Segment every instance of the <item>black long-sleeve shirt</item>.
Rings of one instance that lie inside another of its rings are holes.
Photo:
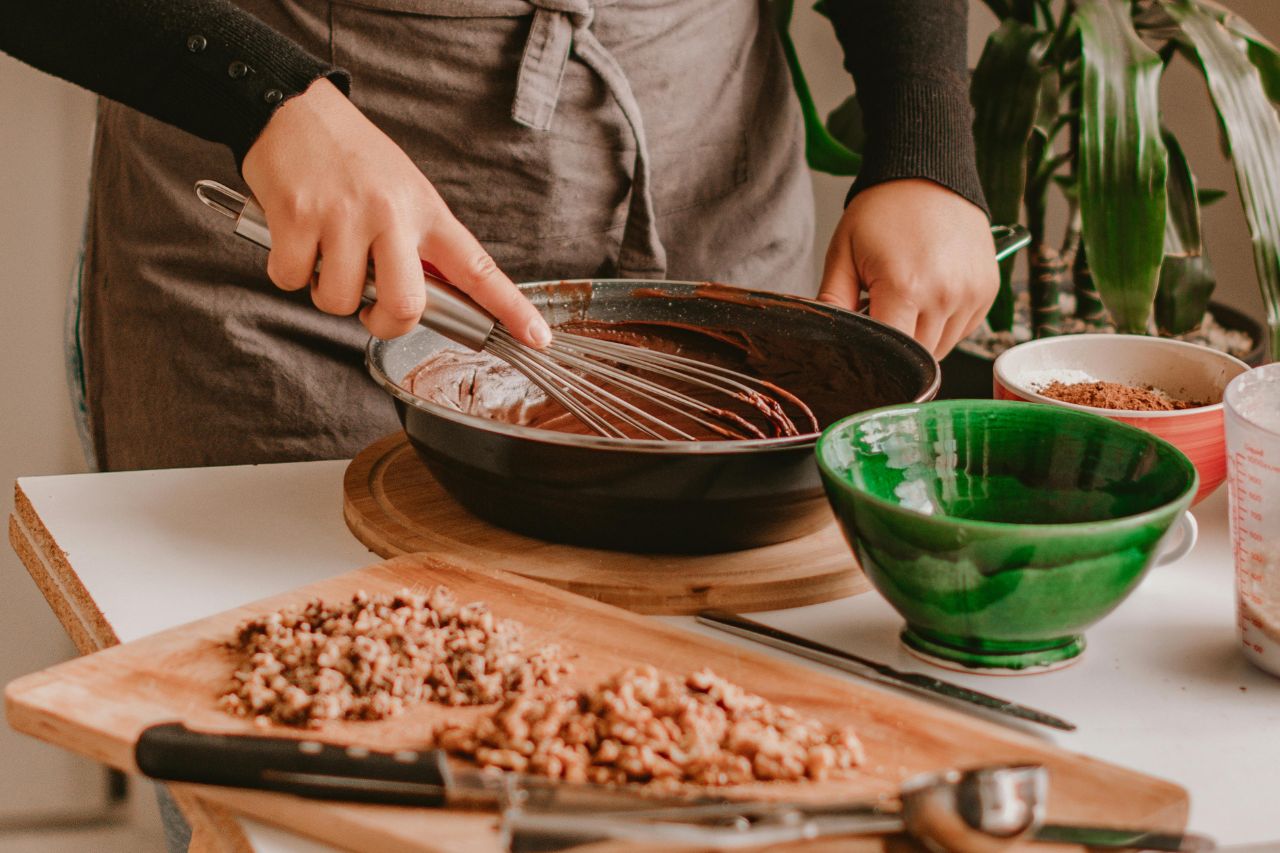
[[[277,108],[284,100],[301,93],[318,78],[326,75],[347,94],[351,86],[347,73],[315,58],[291,40],[227,0],[0,0],[0,50],[36,67],[206,139],[228,145],[239,163]]]
[[[975,162],[967,62],[967,26],[968,0],[828,0],[825,5],[845,54],[845,66],[855,79],[865,130],[864,160],[850,195],[884,181],[923,176],[947,187],[987,210]]]
[[[317,58],[227,0],[0,0],[0,49],[32,65],[206,139],[228,145],[239,164],[276,108],[324,75],[349,93],[349,75]],[[967,0],[829,0],[826,5],[856,84],[867,133],[864,162],[852,191],[898,178],[930,178],[986,209],[974,162],[966,63]]]

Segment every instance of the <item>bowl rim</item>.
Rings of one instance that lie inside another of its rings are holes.
[[[465,427],[470,427],[499,436],[541,444],[628,453],[645,453],[669,455],[728,455],[814,447],[822,434],[821,430],[796,436],[756,439],[691,441],[616,438],[591,435],[584,436],[507,423],[456,411],[421,398],[400,386],[375,362],[374,349],[379,343],[387,343],[371,336],[365,346],[365,366],[374,381],[393,397],[407,406]],[[918,403],[931,399],[937,392],[941,382],[941,369],[936,357],[910,336],[874,318],[829,303],[795,295],[750,289],[707,280],[597,278],[593,277],[537,280],[517,283],[517,288],[531,290],[555,285],[608,284],[654,287],[670,285],[728,287],[748,295],[774,301],[803,303],[806,309],[832,315],[854,315],[915,346],[933,365],[932,382],[910,403]]]
[[[1008,391],[1023,397],[1024,401],[1048,404],[1077,411],[1102,415],[1107,418],[1162,419],[1193,416],[1223,410],[1223,400],[1208,405],[1169,411],[1149,411],[1125,409],[1112,409],[1073,403],[1049,397],[1031,389],[1024,382],[1014,382],[1007,376],[1008,360],[1002,365],[1001,360],[1016,352],[1021,356],[1032,349],[1089,340],[1121,341],[1121,346],[1168,347],[1193,351],[1202,356],[1220,360],[1239,368],[1239,372],[1227,379],[1222,392],[1225,397],[1226,386],[1232,379],[1251,369],[1248,364],[1232,355],[1200,344],[1148,335],[1088,333],[1043,338],[1022,342],[1001,353],[993,362],[993,379]]]
[[[964,518],[946,514],[924,514],[884,499],[843,478],[823,457],[823,448],[836,432],[844,429],[857,420],[879,417],[888,413],[925,407],[1006,409],[1034,407],[1043,410],[1040,404],[1023,401],[1001,400],[957,399],[892,405],[850,415],[835,422],[822,432],[815,444],[815,456],[823,479],[847,489],[881,507],[916,520],[928,519],[957,525],[962,528],[989,532],[996,531],[1009,532],[1015,530],[1036,533],[1088,532],[1120,523],[1124,526],[1139,525],[1169,511],[1171,507],[1185,502],[1185,512],[1199,487],[1199,472],[1191,461],[1176,445],[1144,429],[1087,411],[1068,411],[1065,417],[1092,420],[1172,450],[1172,458],[1191,476],[1187,485],[1178,496],[1156,507],[1133,514],[1091,521],[1018,523]]]

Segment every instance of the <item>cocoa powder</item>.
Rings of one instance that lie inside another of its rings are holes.
[[[1114,410],[1147,411],[1169,411],[1189,409],[1209,405],[1206,401],[1187,401],[1174,398],[1163,391],[1150,386],[1135,386],[1112,382],[1079,382],[1067,384],[1057,380],[1038,390],[1038,393],[1056,400],[1074,404]]]

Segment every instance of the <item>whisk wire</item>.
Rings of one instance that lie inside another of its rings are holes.
[[[694,436],[677,424],[696,424],[717,436],[730,439],[767,438],[766,433],[741,414],[694,397],[682,390],[704,391],[757,409],[780,436],[800,435],[798,427],[784,409],[779,397],[789,400],[817,431],[817,421],[802,401],[767,382],[730,369],[675,354],[659,352],[628,344],[558,331],[551,345],[542,350],[532,349],[515,340],[502,325],[496,325],[485,340],[484,349],[509,364],[591,430],[605,437],[628,438],[638,436],[664,440],[696,440]],[[669,381],[669,385],[639,374]],[[675,422],[662,413],[681,419]],[[655,408],[653,412],[636,402]],[[629,435],[624,427],[636,432]]]
[[[510,346],[504,341],[495,340],[490,343],[492,353],[510,365],[551,398],[560,404],[575,417],[598,434],[608,437],[626,438],[625,433],[597,414],[552,380],[557,378],[554,364],[549,368],[533,361],[523,349]]]
[[[518,367],[524,375],[598,432],[615,437],[626,437],[625,433],[592,411],[592,406],[602,410],[651,438],[666,439],[694,440],[693,436],[617,395],[583,375],[567,368],[538,351],[524,348],[513,340],[494,341],[493,352],[501,358],[519,359],[526,369]],[[580,364],[567,360],[571,367],[576,366],[588,373],[598,373],[595,363]],[[659,401],[637,389],[637,394],[655,403]],[[547,375],[559,381],[558,387],[548,382]],[[669,410],[680,414],[680,409],[663,404]],[[500,329],[495,331],[505,338],[507,333]]]
[[[804,416],[813,432],[818,430],[818,423],[810,409],[798,398],[773,384],[724,367],[674,354],[658,352],[627,344],[560,332],[548,349],[566,362],[571,361],[586,370],[600,372],[606,369],[602,359],[634,370],[639,369],[674,381],[682,385],[703,388],[754,407],[784,435],[799,435],[800,431],[777,397],[785,398]],[[744,418],[726,409],[710,405],[656,383],[636,377],[627,370],[616,370],[611,376],[635,389],[653,390],[677,404],[675,408],[663,406],[669,410],[690,418],[730,438],[765,438],[765,433]],[[690,408],[722,421],[727,420],[746,431],[745,436],[691,415]]]
[[[765,438],[765,434],[748,421],[735,413],[711,405],[653,382],[642,379],[627,371],[612,367],[602,362],[561,351],[558,354],[561,360],[584,373],[597,376],[631,392],[664,410],[699,424],[710,430],[727,438]],[[640,413],[648,419],[665,428],[675,430],[674,426],[639,408]],[[732,423],[741,428],[742,433],[736,432],[715,421],[701,415]],[[685,381],[678,374],[654,371],[678,381]]]

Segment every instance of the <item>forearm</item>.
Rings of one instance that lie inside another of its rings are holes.
[[[305,90],[317,77],[328,76],[346,92],[350,84],[345,73],[326,64],[226,0],[5,0],[0,3],[0,49],[25,62],[199,136],[230,146],[238,164],[280,104]]]
[[[947,187],[982,208],[986,207],[975,165],[967,60],[967,0],[829,0],[824,4],[845,54],[845,66],[854,77],[866,132],[863,164],[849,197],[876,184],[903,178],[925,178]]]

